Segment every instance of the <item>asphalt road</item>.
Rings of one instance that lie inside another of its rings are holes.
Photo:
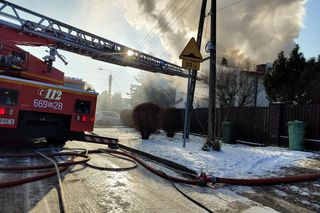
[[[82,165],[77,165],[62,174],[62,181],[64,190],[66,205],[69,212],[191,212],[205,212],[179,194],[167,181],[150,173],[141,167],[128,171],[115,172],[98,170]],[[28,184],[0,189],[1,212],[60,212],[61,208],[59,204],[57,189],[57,178],[53,177]],[[93,154],[90,163],[102,166],[113,167],[117,167],[128,166],[132,164],[103,154]],[[5,165],[22,164],[30,165],[38,160],[28,158],[23,160],[11,159],[2,160],[1,164]],[[34,172],[26,172],[22,173],[1,173],[0,178],[2,180],[34,175]],[[78,147],[90,149],[101,147],[93,144],[89,144],[69,142],[67,147]]]
[[[62,183],[64,187],[65,200],[68,212],[173,212],[207,212],[188,200],[172,187],[170,182],[151,173],[139,165],[135,170],[116,172],[97,170],[84,165],[78,165],[68,169],[68,170],[62,174]],[[293,212],[307,212],[311,210],[317,210],[310,207],[291,203],[282,198],[281,199],[286,205],[278,205],[279,201],[266,200],[264,193],[266,189],[246,187],[227,187],[222,185],[218,185],[213,188],[206,187],[206,188],[177,184],[180,189],[215,212],[274,212],[274,210]],[[58,197],[57,188],[58,185],[56,177],[53,177],[35,182],[17,186],[5,188],[0,188],[0,212],[8,213],[13,212],[60,212],[61,208]],[[132,164],[103,154],[91,155],[92,159],[90,163],[103,166],[112,167],[117,167],[128,166]],[[1,165],[26,164],[31,164],[38,160],[28,158],[20,160],[14,159],[0,159]],[[14,173],[8,173],[0,172],[0,179],[2,180],[34,175],[34,172]],[[65,147],[95,149],[102,146],[99,145],[76,142],[68,142]],[[316,190],[320,188],[319,183],[313,183]],[[29,151],[39,147],[34,147],[28,148]],[[285,190],[278,186],[277,191]],[[277,195],[269,193],[274,199]],[[8,150],[1,149],[1,152],[7,152]],[[25,151],[21,148],[20,152]],[[269,187],[270,190],[274,189]]]

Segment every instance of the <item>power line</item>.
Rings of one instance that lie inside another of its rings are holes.
[[[148,51],[153,47],[154,47],[156,43],[160,41],[161,36],[169,30],[170,26],[174,24],[177,20],[177,18],[181,16],[195,1],[191,2],[181,13],[182,8],[186,5],[187,1],[186,1],[176,16],[171,20],[166,28],[162,30],[162,31],[158,37],[158,38],[152,40],[152,42],[149,48],[148,47]],[[222,7],[218,9],[217,8],[217,12],[221,11],[238,4],[246,0],[239,0],[237,1],[232,3],[228,5]]]
[[[153,26],[152,28],[137,46],[136,49],[139,49],[139,47],[142,47],[145,41],[146,41],[151,37],[153,32],[156,28],[158,24],[158,22],[156,22]],[[173,3],[169,5],[169,10],[166,11],[166,13],[162,14],[159,15],[164,17],[162,18],[166,18],[167,14],[170,14],[168,13],[171,9],[175,8],[175,4],[180,1],[173,1]],[[160,27],[161,25],[163,23],[160,23]],[[161,22],[161,20],[158,21]]]
[[[186,2],[185,3],[182,7],[178,12],[176,16],[174,17],[173,18],[166,27],[167,28],[162,29],[160,34],[157,39],[156,37],[154,40],[153,39],[151,44],[150,46],[147,51],[148,51],[159,41],[160,41],[161,36],[168,31],[173,24],[178,20],[177,18],[179,17],[189,9],[189,7],[196,1],[192,0],[190,0]],[[185,7],[183,10],[183,7],[189,2],[191,3]]]
[[[178,10],[177,14],[176,12],[175,15],[172,15],[168,22],[170,23],[172,20],[177,18],[177,15],[190,0],[186,0],[185,2],[179,5],[180,6],[181,6]],[[162,22],[160,26],[161,26],[161,30],[163,30],[167,28],[168,27],[168,23],[167,25],[164,24],[166,24],[165,20],[164,22]]]
[[[216,12],[218,12],[233,6],[242,2],[246,0],[239,0],[237,1],[232,3],[228,5],[226,5],[216,10]],[[205,29],[205,33],[204,37],[208,36],[207,35],[207,31],[209,28],[208,24],[209,22],[210,21],[206,21]]]
[[[237,1],[228,5],[225,6],[218,9],[217,12],[221,11],[228,8],[240,3],[245,0],[240,0],[238,1]]]

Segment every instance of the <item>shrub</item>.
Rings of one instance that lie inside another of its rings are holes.
[[[162,129],[166,132],[168,138],[169,137],[173,137],[175,134],[179,129],[181,122],[181,118],[182,118],[181,114],[181,110],[180,110],[176,108],[168,108],[164,110],[163,117]]]
[[[134,127],[132,117],[132,112],[134,111],[127,109],[126,110],[122,110],[120,114],[120,118],[122,122],[123,125],[130,127]]]
[[[134,126],[141,134],[142,139],[148,139],[151,133],[153,133],[160,127],[161,121],[161,108],[153,103],[148,102],[139,105],[134,108],[132,116]]]

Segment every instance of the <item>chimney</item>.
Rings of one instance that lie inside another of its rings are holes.
[[[256,65],[256,72],[258,73],[265,74],[267,69],[267,64],[258,64],[260,65]]]

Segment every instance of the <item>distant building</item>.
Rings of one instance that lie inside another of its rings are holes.
[[[64,76],[64,86],[76,89],[83,90],[94,90],[93,86],[90,84],[84,81],[80,78],[79,78]]]
[[[264,107],[269,105],[269,101],[267,98],[266,92],[263,84],[264,74],[273,66],[270,64],[261,64],[256,66],[256,70],[254,71],[241,71],[243,72],[250,78],[255,82],[255,94],[254,101],[248,105],[246,106],[257,106]],[[197,82],[194,99],[193,107],[196,108],[204,108],[208,107],[209,100],[208,93],[209,95],[209,90],[208,85],[201,82]],[[181,91],[177,90],[176,93],[176,101],[174,105],[174,107],[179,108],[183,108],[185,107],[186,97],[186,91]],[[219,106],[218,99],[217,101],[217,107]]]
[[[265,73],[271,69],[272,69],[272,64],[268,63],[264,64],[262,64],[256,65],[256,72],[264,75]]]
[[[264,79],[264,75],[266,71],[263,66],[261,67],[259,67],[259,73],[257,69],[256,71],[243,71],[241,72],[245,72],[247,76],[253,79],[251,80],[255,82],[255,94],[254,101],[250,104],[247,106],[257,106],[264,107],[269,105],[269,101],[267,98],[266,92],[263,83]],[[257,68],[258,69],[258,65]]]

